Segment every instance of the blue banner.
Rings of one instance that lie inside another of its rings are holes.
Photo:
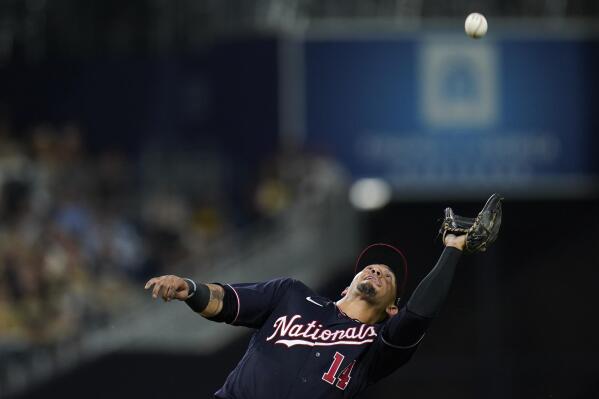
[[[341,161],[355,177],[381,177],[390,182],[398,196],[447,195],[475,195],[500,190],[512,195],[533,196],[541,195],[572,196],[583,195],[595,189],[598,172],[597,119],[598,100],[599,40],[538,39],[518,40],[473,40],[460,36],[430,36],[422,38],[359,40],[308,40],[305,45],[306,121],[306,143],[308,147],[326,151]]]

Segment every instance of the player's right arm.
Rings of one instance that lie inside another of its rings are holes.
[[[290,278],[278,278],[264,282],[231,284],[207,284],[197,283],[190,279],[170,275],[150,279],[146,284],[145,289],[152,289],[153,298],[161,298],[167,301],[174,299],[185,301],[188,306],[197,313],[212,321],[253,328],[260,328],[276,307],[282,304],[285,296],[292,292],[293,287],[301,288],[301,284]]]
[[[197,283],[189,279],[185,279],[174,275],[166,275],[164,276],[156,277],[149,280],[144,287],[146,289],[152,289],[152,297],[156,299],[160,297],[166,302],[175,299],[184,301],[196,312],[207,318],[215,317],[219,315],[223,307],[223,302],[225,295],[225,291],[223,287],[217,284],[209,284]]]

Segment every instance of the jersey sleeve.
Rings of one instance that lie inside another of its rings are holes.
[[[254,283],[224,284],[217,283],[225,289],[225,295],[223,299],[223,307],[220,313],[216,316],[208,319],[214,321],[221,322],[225,322],[232,325],[254,328],[260,328],[268,318],[277,305],[281,303],[287,294],[296,284],[296,280],[289,278],[279,278],[264,282]]]
[[[415,314],[404,307],[397,316],[390,319],[384,324],[379,333],[377,339],[371,348],[368,355],[371,366],[369,373],[369,378],[371,382],[375,382],[385,377],[404,364],[410,359],[418,347],[424,337],[431,319],[425,318]]]

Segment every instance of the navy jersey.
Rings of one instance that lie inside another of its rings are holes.
[[[318,296],[300,281],[284,278],[261,283],[221,285],[226,289],[223,310],[213,320],[256,329],[245,355],[228,377],[223,387],[215,394],[217,398],[238,399],[292,398],[352,398],[369,386],[386,376],[409,360],[423,337],[424,330],[419,331],[416,339],[406,345],[397,345],[394,339],[401,326],[423,325],[416,315],[404,309],[396,316],[382,323],[371,325],[362,323],[349,317],[339,310],[334,301]]]

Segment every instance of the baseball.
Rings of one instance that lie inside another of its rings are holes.
[[[465,19],[465,31],[468,36],[475,39],[482,38],[486,34],[488,27],[487,20],[482,14],[478,13],[472,13]]]

